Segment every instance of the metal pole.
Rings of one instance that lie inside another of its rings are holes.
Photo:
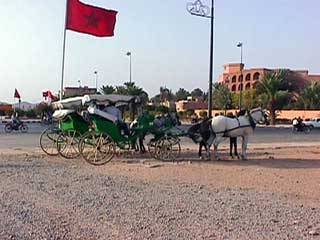
[[[66,4],[65,19],[64,29],[63,42],[63,51],[62,62],[61,77],[61,81],[60,92],[59,97],[61,101],[62,99],[64,83],[64,73],[65,59],[65,55],[66,39],[66,30],[67,20],[68,4],[68,0],[66,0]]]
[[[210,119],[212,116],[212,94],[213,76],[213,51],[214,33],[214,0],[212,0],[211,11],[211,25],[210,44],[210,61],[209,84],[208,103],[208,115]]]
[[[95,78],[96,92],[98,92],[98,73],[99,72],[95,71],[94,70]]]
[[[239,110],[241,110],[242,104],[242,96],[243,80],[243,44],[242,42],[240,48],[241,53],[240,64],[241,62],[240,69],[241,73],[240,78],[240,89],[239,104]]]
[[[130,76],[129,81],[131,84],[132,80],[132,61],[131,57],[132,59],[132,55],[131,52],[129,58],[130,56]]]

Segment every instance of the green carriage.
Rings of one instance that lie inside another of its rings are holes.
[[[81,113],[82,107],[82,97],[74,97],[55,102],[51,105],[56,109],[53,115],[54,119],[59,122],[59,127],[50,127],[43,132],[40,137],[40,145],[43,151],[49,155],[57,155],[59,154],[64,157],[69,159],[78,157],[80,154],[78,149],[78,145],[81,138],[83,134],[89,130],[89,122],[85,120]]]
[[[89,114],[90,120],[93,128],[87,132],[81,139],[79,145],[79,151],[84,159],[91,164],[96,165],[102,165],[112,160],[116,152],[123,151],[132,151],[135,147],[138,139],[144,135],[148,131],[148,127],[152,125],[153,122],[143,121],[130,129],[130,134],[126,135],[122,132],[120,124],[114,116],[99,109],[101,106],[105,107],[111,104],[114,104],[118,107],[130,107],[134,106],[136,107],[140,105],[140,101],[139,97],[122,95],[111,94],[109,95],[88,95],[84,96],[84,104],[88,106],[87,110]]]

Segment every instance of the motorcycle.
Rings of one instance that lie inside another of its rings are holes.
[[[301,125],[293,125],[292,128],[293,133],[303,132],[304,133],[310,133],[311,129],[311,127],[307,125],[303,124]]]
[[[5,125],[5,132],[7,133],[11,133],[13,130],[18,131],[20,130],[22,133],[27,133],[28,131],[28,127],[26,123],[22,122],[16,123],[10,122]]]

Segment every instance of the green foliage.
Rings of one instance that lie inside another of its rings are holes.
[[[204,93],[200,88],[197,88],[192,90],[191,95],[193,97],[203,97]]]
[[[224,109],[228,107],[228,106],[232,106],[232,96],[230,91],[228,87],[224,85],[217,83],[215,83],[213,87],[213,105],[215,109]]]
[[[141,88],[134,84],[136,83],[133,82],[127,82],[122,85],[114,87],[110,85],[102,86],[101,90],[103,93],[104,94],[117,94],[124,95],[139,96],[143,104],[146,104],[148,100],[148,94]]]
[[[101,92],[106,95],[108,94],[112,94],[115,93],[115,89],[114,87],[110,85],[105,85],[107,86],[102,86],[101,88]]]
[[[206,111],[200,111],[200,114],[199,112],[200,117],[204,119],[205,117],[206,119],[208,115]]]
[[[281,71],[267,73],[262,81],[258,82],[257,87],[258,100],[261,106],[269,110],[271,117],[272,124],[275,124],[276,111],[283,109],[286,105],[290,103],[292,97],[292,93],[288,91],[288,80],[287,82],[288,72],[285,70],[279,70]]]
[[[25,111],[24,115],[29,118],[36,118],[37,116],[37,114],[35,110],[31,109],[26,111]]]
[[[190,117],[194,115],[195,114],[194,110],[188,109],[190,110],[185,111],[185,115],[188,117]]]
[[[188,91],[183,88],[179,88],[179,90],[175,93],[175,97],[177,101],[180,100],[186,100],[187,98],[190,94]]]
[[[296,105],[298,108],[314,110],[315,109],[320,109],[320,83],[318,82],[312,82],[310,85],[303,89],[299,92],[299,97],[298,97]]]

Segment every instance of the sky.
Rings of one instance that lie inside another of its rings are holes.
[[[191,90],[198,87],[204,90],[208,90],[209,71],[210,19],[193,16],[186,11],[186,3],[194,0],[83,0],[84,3],[118,11],[115,36],[111,38],[100,38],[67,30],[66,42],[65,87],[78,86],[80,81],[81,86],[95,87],[95,78],[94,71],[98,72],[98,86],[107,85],[120,85],[129,80],[129,59],[125,52],[132,52],[132,79],[138,86],[142,87],[152,96],[158,93],[161,86],[165,86],[175,92],[180,88]],[[246,68],[261,67],[274,68],[307,69],[313,74],[320,74],[320,18],[319,14],[320,0],[215,0],[214,63],[214,81],[217,81],[219,76],[223,71],[223,64],[240,62],[240,49],[235,46],[239,41],[243,42],[243,59]],[[0,0],[0,26],[1,31],[0,46],[0,101],[13,102],[14,88],[18,89],[23,101],[36,102],[43,100],[42,91],[50,90],[55,94],[60,90],[62,53],[65,11],[65,0]],[[201,0],[210,7],[210,0]]]

